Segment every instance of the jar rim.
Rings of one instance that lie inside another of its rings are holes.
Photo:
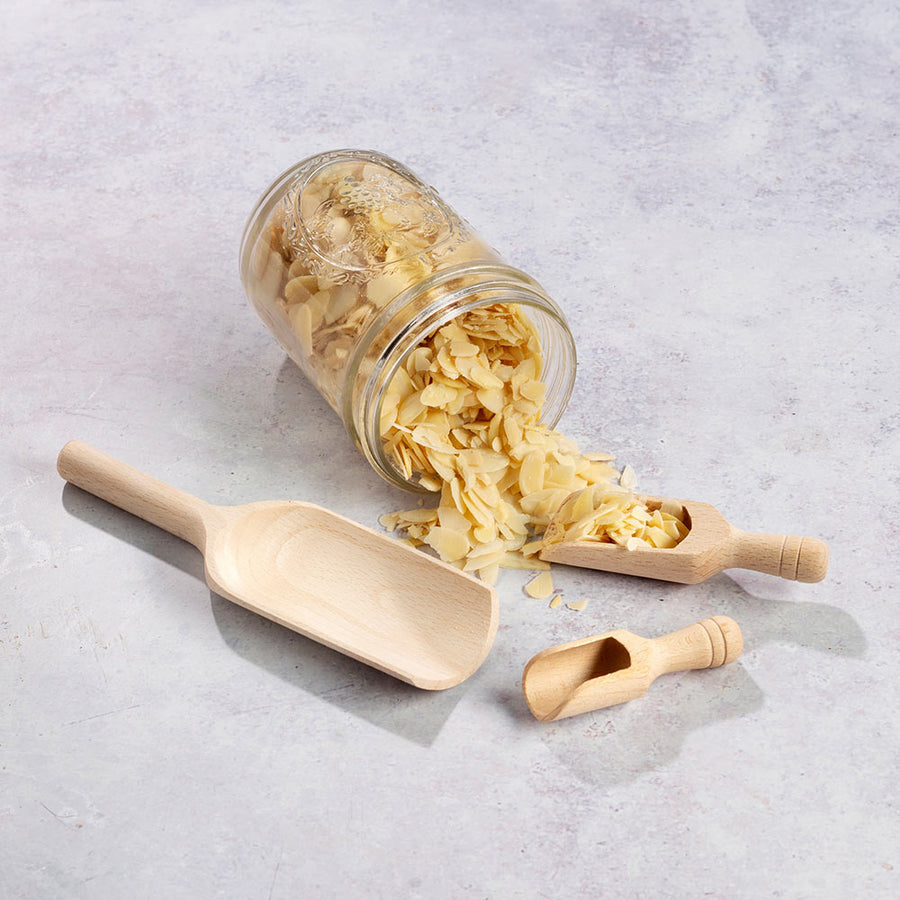
[[[549,369],[542,371],[548,397],[540,419],[554,428],[566,408],[574,387],[576,368],[576,347],[561,309],[533,278],[517,269],[503,264],[484,264],[476,266],[464,264],[434,274],[445,278],[426,286],[427,291],[462,274],[495,275],[495,280],[477,282],[444,294],[417,313],[394,338],[379,356],[362,389],[361,402],[357,403],[354,390],[345,391],[343,417],[351,436],[376,471],[392,485],[419,493],[434,493],[405,478],[385,452],[380,426],[381,412],[388,385],[408,356],[426,337],[467,311],[481,307],[505,303],[523,306],[542,317],[533,323],[541,335],[542,362],[554,363],[549,384],[545,378]],[[391,319],[391,315],[419,295],[419,284],[413,290],[397,297],[383,313],[379,327],[369,329],[370,337],[364,348],[358,348],[359,355],[351,371],[356,371],[376,336]],[[358,411],[359,422],[353,416],[354,405]],[[547,322],[552,324],[553,333],[545,326]]]

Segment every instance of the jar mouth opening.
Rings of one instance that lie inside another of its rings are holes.
[[[386,452],[380,426],[382,408],[390,382],[412,351],[434,332],[466,312],[477,308],[501,304],[513,304],[523,307],[538,334],[541,350],[541,380],[546,386],[546,399],[539,420],[551,428],[556,425],[566,408],[574,387],[576,364],[576,348],[560,308],[532,279],[510,266],[484,266],[485,271],[493,271],[499,277],[494,281],[483,281],[442,296],[439,308],[426,308],[405,327],[382,356],[367,379],[360,408],[361,426],[354,424],[358,433],[354,438],[373,467],[390,483],[405,490],[425,494],[434,492],[406,478]],[[350,426],[352,417],[346,420]]]

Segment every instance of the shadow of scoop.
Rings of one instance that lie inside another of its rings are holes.
[[[653,687],[651,696],[577,717],[541,725],[544,741],[553,748],[554,755],[580,778],[592,784],[609,785],[631,781],[640,775],[658,769],[677,757],[687,736],[704,726],[745,715],[761,708],[764,701],[764,694],[740,663],[712,671],[706,670],[679,673],[677,677],[663,677]]]
[[[659,768],[677,757],[692,731],[752,713],[763,706],[765,695],[741,660],[725,667],[668,674],[653,683],[647,696],[572,718],[537,724],[521,693],[504,698],[513,717],[541,728],[541,738],[561,762],[591,784],[610,785],[629,781]],[[866,656],[866,636],[852,616],[841,608],[816,601],[759,597],[728,575],[722,574],[691,588],[657,585],[669,600],[678,598],[688,608],[679,613],[679,618],[713,610],[739,622],[746,653],[756,654],[767,645],[775,645],[770,658],[783,657],[783,651],[813,650],[824,654],[855,658]],[[647,608],[629,611],[646,633],[653,633]],[[748,587],[758,589],[754,579],[741,579],[749,582]],[[747,659],[750,670],[756,664]]]
[[[439,692],[423,691],[272,622],[226,600],[210,591],[211,609],[223,641],[234,652],[251,663],[275,675],[300,691],[296,707],[298,715],[302,715],[304,706],[315,704],[317,699],[333,705],[354,716],[421,746],[430,746],[467,689],[467,684]]]

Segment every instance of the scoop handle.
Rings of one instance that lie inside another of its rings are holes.
[[[213,508],[203,501],[152,477],[79,440],[67,442],[60,452],[57,461],[58,472],[66,481],[187,541],[202,550],[207,536],[207,528]]]
[[[829,563],[829,546],[817,538],[745,532],[735,529],[730,544],[728,566],[753,570],[805,583],[815,583],[824,579]]]
[[[743,650],[743,638],[739,625],[728,616],[714,616],[650,641],[653,651],[651,664],[653,677],[670,672],[718,667],[734,661]]]

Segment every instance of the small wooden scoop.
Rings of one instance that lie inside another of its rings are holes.
[[[690,531],[676,546],[669,549],[653,548],[629,550],[619,544],[594,541],[564,541],[550,545],[538,555],[545,561],[688,584],[698,583],[727,568],[744,568],[808,583],[821,581],[825,577],[829,559],[828,545],[816,538],[742,532],[728,523],[715,507],[705,503],[642,495],[641,500],[651,509],[675,510]],[[546,532],[551,535],[555,525],[552,521]]]
[[[625,702],[642,696],[659,675],[670,672],[717,667],[731,662],[739,656],[743,647],[742,635],[737,623],[729,617],[715,616],[656,639],[646,639],[621,629],[555,646],[537,654],[526,665],[523,676],[523,690],[529,707],[536,718],[543,721],[552,721]]]
[[[64,446],[58,458],[58,471],[67,481],[192,543],[204,554],[207,584],[215,593],[329,647],[420,688],[438,691],[461,683],[481,665],[493,643],[498,623],[497,592],[473,577],[401,543],[315,505],[293,501],[258,502],[239,506],[213,506],[140,472],[77,440]]]

